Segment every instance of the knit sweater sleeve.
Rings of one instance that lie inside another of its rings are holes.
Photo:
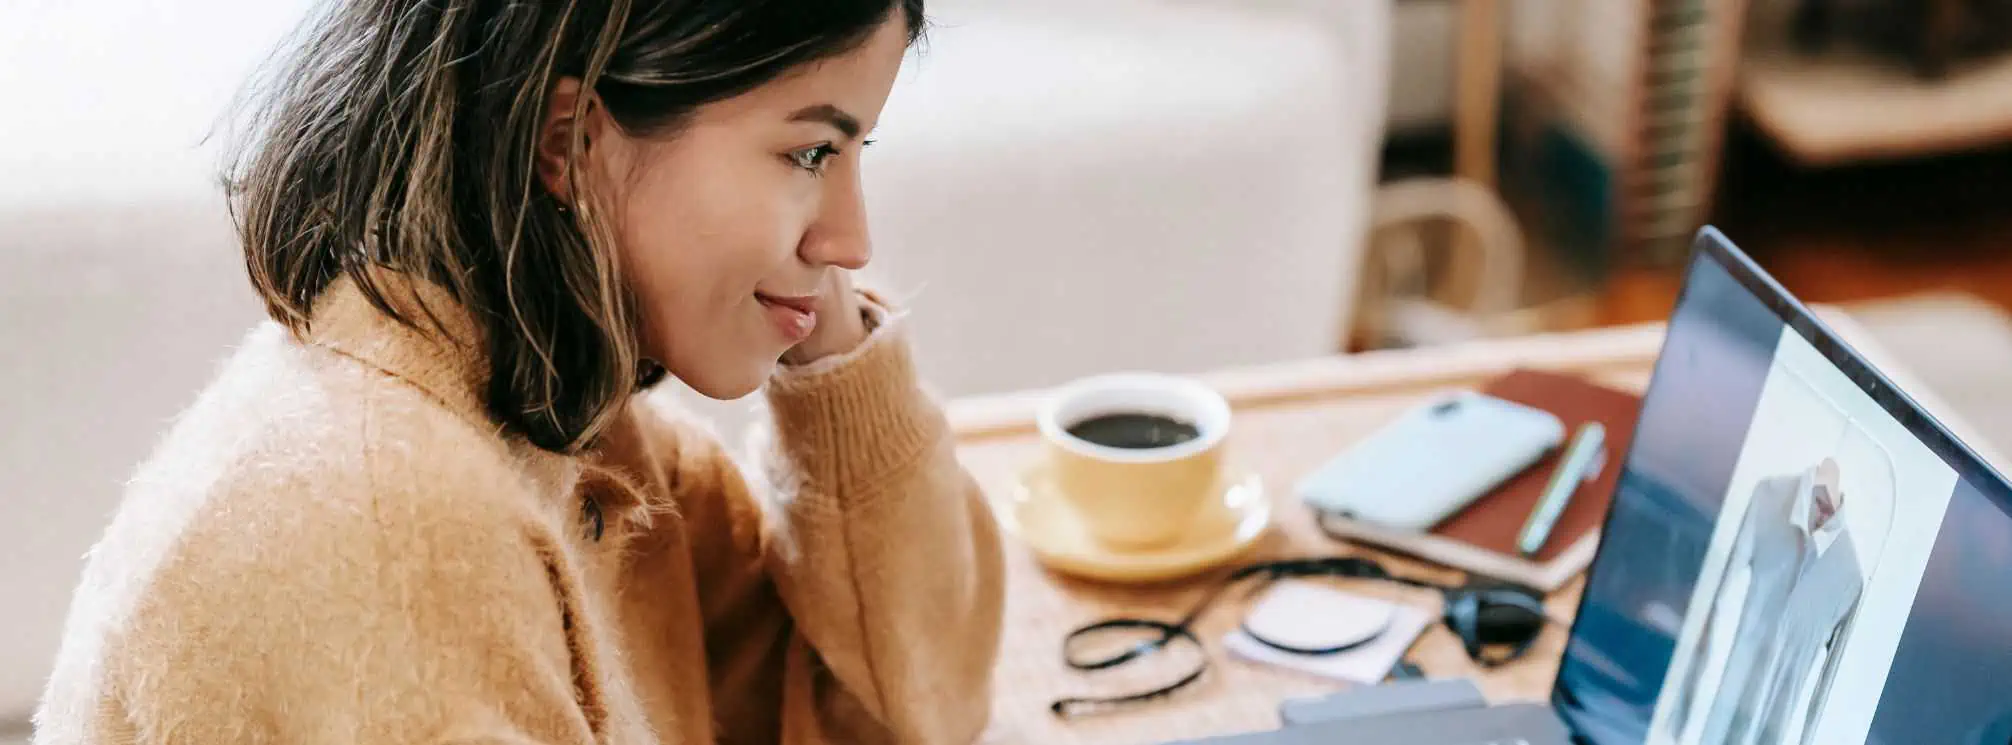
[[[763,563],[794,623],[796,640],[785,654],[782,741],[945,743],[974,741],[986,724],[1003,607],[1003,566],[998,530],[976,484],[958,462],[943,413],[918,383],[900,317],[883,314],[869,339],[852,354],[780,373],[766,390],[770,418],[754,436],[755,491],[772,525]]]

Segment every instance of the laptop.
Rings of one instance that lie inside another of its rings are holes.
[[[1210,743],[1349,743],[1353,745],[1819,745],[1855,744],[2012,745],[2012,507],[2012,484],[1836,336],[1714,228],[1702,229],[1650,385],[1549,702],[1404,713],[1298,724],[1276,732],[1220,738]]]

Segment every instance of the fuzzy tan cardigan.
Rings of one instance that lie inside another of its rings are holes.
[[[772,415],[745,474],[704,430],[640,396],[594,454],[573,458],[535,449],[488,418],[481,400],[487,370],[468,314],[442,313],[444,336],[395,324],[344,282],[324,293],[306,340],[269,324],[253,332],[134,478],[122,506],[89,557],[35,729],[35,743],[381,743],[610,744],[971,742],[985,726],[1003,595],[998,533],[974,484],[956,462],[941,412],[918,387],[898,318],[873,308],[880,325],[860,349],[842,358],[779,373],[764,391]],[[438,313],[438,290],[418,290]]]

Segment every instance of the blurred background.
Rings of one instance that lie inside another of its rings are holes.
[[[1691,234],[1714,223],[1806,301],[1840,305],[1999,448],[2012,443],[2012,320],[2012,0],[931,0],[937,27],[911,61],[885,113],[866,172],[878,253],[868,278],[910,306],[924,372],[946,396],[1021,389],[1119,367],[1187,371],[1658,321],[1674,301]],[[246,329],[259,320],[215,182],[217,141],[205,138],[249,73],[310,5],[304,0],[4,0],[0,11],[0,429],[0,721],[21,732],[47,669],[81,559],[116,504],[122,481]],[[730,438],[747,418],[747,402],[695,402]]]

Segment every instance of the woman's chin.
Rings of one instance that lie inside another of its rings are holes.
[[[714,369],[690,371],[685,374],[675,370],[670,372],[695,392],[708,398],[725,401],[739,399],[757,392],[774,373],[778,364],[775,359],[756,361],[728,369],[725,365]]]

